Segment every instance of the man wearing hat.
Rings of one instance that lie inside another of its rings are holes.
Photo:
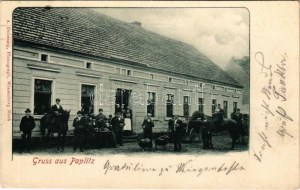
[[[142,125],[144,138],[149,138],[151,142],[151,147],[152,145],[152,140],[153,132],[152,128],[154,127],[154,123],[151,117],[151,113],[148,113],[143,122]]]
[[[103,109],[101,108],[99,109],[99,113],[100,114],[96,115],[96,127],[101,128],[99,129],[104,129],[106,126],[107,128],[106,123],[107,119],[105,115],[103,113]]]
[[[116,117],[112,118],[111,122],[112,128],[116,136],[117,145],[118,143],[121,146],[123,146],[123,140],[122,142],[123,136],[123,130],[125,123],[124,124],[124,119],[121,118],[121,113],[117,112],[116,114],[115,112],[115,116]]]
[[[82,112],[80,111],[77,112],[77,117],[75,118],[73,122],[74,132],[74,143],[73,152],[77,152],[76,151],[78,147],[82,153],[83,152],[83,148],[85,139],[85,128],[87,124],[86,118],[82,117]]]
[[[174,139],[174,151],[182,151],[182,144],[181,146],[183,135],[184,130],[183,126],[183,122],[179,119],[178,120],[178,115],[174,115],[172,120],[171,118],[168,123],[169,131]]]
[[[21,151],[22,153],[25,146],[30,154],[31,152],[31,135],[32,131],[35,127],[36,125],[34,119],[31,115],[31,111],[28,107],[25,111],[25,116],[22,117],[20,124],[20,130],[22,133],[22,140]]]
[[[243,122],[244,122],[243,118],[243,114],[240,113],[240,109],[238,107],[231,115],[231,119],[237,122],[238,126],[240,130],[240,132],[242,136],[242,138],[245,134],[245,128],[243,126]],[[243,138],[242,140],[244,140]]]
[[[238,107],[231,115],[231,119],[235,120],[239,125],[242,124],[243,117],[241,113],[240,114],[240,110]]]
[[[53,113],[56,115],[60,115],[63,111],[63,109],[61,105],[60,104],[60,100],[58,97],[56,100],[56,104],[51,107],[52,114]]]

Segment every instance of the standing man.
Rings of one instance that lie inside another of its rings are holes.
[[[92,105],[91,104],[88,108],[88,109],[87,113],[86,113],[88,117],[92,120],[93,119],[95,119],[94,113],[94,109]]]
[[[118,111],[116,114],[115,112],[115,116],[116,117],[112,118],[111,122],[112,128],[116,136],[117,145],[118,143],[121,146],[123,146],[122,137],[123,139],[123,130],[125,123],[124,124],[124,119],[121,118],[121,115]]]
[[[105,115],[103,113],[103,109],[101,108],[99,109],[99,113],[100,114],[96,115],[96,127],[97,127],[103,130],[106,126],[107,128],[106,123],[107,119]]]
[[[77,117],[75,118],[73,122],[74,132],[74,143],[73,152],[77,152],[76,151],[79,146],[79,148],[81,152],[85,151],[83,149],[85,137],[85,128],[87,124],[85,119],[86,118],[82,117],[82,112],[80,111],[77,112]]]
[[[168,124],[169,128],[169,130],[171,133],[174,139],[174,151],[178,151],[181,152],[182,150],[182,145],[183,131],[184,133],[183,123],[182,121],[178,119],[178,115],[174,115],[173,118],[174,119],[170,119]]]
[[[240,109],[238,107],[231,115],[231,119],[237,122],[241,136],[242,136],[242,142],[244,142],[244,137],[246,132],[244,127],[243,124],[244,120],[243,122],[243,114],[240,113]]]
[[[22,117],[20,124],[20,130],[22,133],[22,139],[21,152],[23,152],[24,147],[26,147],[28,152],[31,153],[31,137],[32,131],[35,127],[36,125],[34,119],[31,115],[31,111],[28,107],[25,111],[25,116]]]
[[[142,124],[144,138],[149,138],[151,141],[151,147],[152,145],[152,135],[153,133],[152,128],[154,127],[154,123],[151,117],[151,115],[152,114],[148,113],[145,119]]]

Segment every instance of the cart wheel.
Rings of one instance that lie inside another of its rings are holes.
[[[194,129],[191,129],[190,134],[190,142],[193,143],[195,142],[195,138],[196,134]]]

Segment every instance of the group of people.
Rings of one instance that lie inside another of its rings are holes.
[[[114,118],[110,114],[108,118],[103,114],[103,110],[101,107],[98,111],[100,112],[96,116],[93,114],[91,106],[86,110],[81,110],[77,112],[77,117],[73,120],[74,134],[73,146],[73,150],[75,153],[78,147],[82,152],[85,145],[86,140],[87,128],[93,121],[95,123],[91,124],[100,130],[110,130],[114,132],[113,135],[116,142],[119,146],[123,146],[123,131],[125,124],[125,118],[132,118],[131,112],[127,111],[123,113],[119,112],[116,112]],[[32,131],[36,126],[34,119],[31,115],[31,111],[28,107],[25,111],[25,116],[21,120],[20,125],[21,137],[22,135],[21,152],[22,152],[26,149],[30,154],[32,148],[31,137]],[[50,109],[49,113],[53,115],[52,120],[58,119],[64,110],[60,103],[60,99],[58,97],[55,104]],[[131,122],[128,123],[131,125]]]
[[[73,122],[74,132],[74,148],[73,150],[75,153],[78,147],[82,153],[85,150],[83,150],[85,143],[85,136],[86,126],[88,125],[87,122],[91,120],[91,119],[95,121],[94,126],[101,131],[105,130],[109,130],[113,132],[113,137],[116,142],[116,146],[123,146],[123,132],[125,124],[125,120],[121,113],[120,112],[116,112],[114,117],[113,118],[110,114],[108,118],[103,114],[103,109],[101,108],[98,110],[99,114],[95,116],[92,117],[92,118],[88,116],[84,116],[82,112],[80,111],[77,112],[77,116],[74,120]]]
[[[117,145],[123,146],[123,136],[124,126],[126,125],[125,118],[132,118],[132,112],[128,109],[125,111],[115,113],[114,118],[110,114],[108,118],[103,114],[103,108],[98,109],[99,112],[95,117],[92,106],[87,110],[81,110],[77,112],[77,117],[73,120],[74,134],[74,142],[73,151],[76,152],[78,147],[82,152],[85,145],[86,133],[85,133],[88,122],[94,121],[93,125],[100,130],[109,130],[113,132],[113,137]],[[28,107],[25,111],[25,116],[21,118],[20,129],[22,133],[22,140],[21,153],[26,148],[28,152],[31,152],[31,134],[36,125],[34,119],[31,115],[31,111]],[[168,125],[168,131],[169,135],[174,141],[174,151],[182,151],[182,142],[184,131],[183,121],[178,118],[178,115],[174,115],[172,119],[169,120]],[[150,139],[152,145],[153,136],[153,132],[154,122],[152,118],[150,112],[144,119],[142,124],[143,134],[143,138],[147,138]],[[60,100],[58,97],[56,100],[56,104],[51,107],[51,112],[58,118],[64,108],[60,104]],[[235,120],[239,125],[242,125],[243,119],[240,109],[236,109],[231,115],[231,119]],[[220,104],[218,104],[217,109],[213,117],[219,120],[224,117],[224,110],[222,109]],[[128,124],[131,125],[131,122]]]
[[[169,135],[174,141],[174,151],[182,151],[182,140],[184,132],[184,128],[182,120],[181,121],[178,117],[178,115],[174,115],[172,119],[169,120],[168,125],[168,131]],[[144,120],[142,124],[143,134],[143,138],[148,139],[150,139],[151,147],[152,147],[153,136],[153,132],[154,122],[152,118],[150,113],[148,113]]]
[[[31,139],[32,131],[36,126],[34,119],[31,115],[31,111],[28,107],[25,111],[25,116],[22,117],[20,124],[20,130],[22,133],[21,138],[22,136],[21,151],[22,152],[25,150],[23,149],[27,149],[28,152],[31,153],[32,146],[31,143]],[[62,106],[60,104],[60,100],[58,97],[56,100],[56,104],[52,106],[50,112],[54,115],[53,120],[55,117],[59,117],[59,116],[63,110]]]
[[[237,125],[240,126],[241,126],[244,121],[243,120],[243,114],[241,113],[239,108],[235,108],[233,112],[231,113],[230,118],[239,124]],[[218,104],[216,109],[213,115],[212,116],[212,117],[217,123],[220,122],[224,119],[224,115],[225,115],[224,109],[222,109],[221,104]]]

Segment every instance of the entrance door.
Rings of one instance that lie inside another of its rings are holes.
[[[117,89],[116,92],[115,108],[115,112],[122,112],[124,108],[125,112],[126,110],[127,109],[129,105],[130,107],[130,102],[131,90],[123,89]]]
[[[131,90],[123,89],[117,89],[116,92],[115,111],[116,112],[120,112],[125,118],[124,134],[125,136],[130,135],[131,135],[132,129],[132,108],[128,109],[128,105],[129,106],[131,106]],[[127,114],[129,109],[129,115]]]

